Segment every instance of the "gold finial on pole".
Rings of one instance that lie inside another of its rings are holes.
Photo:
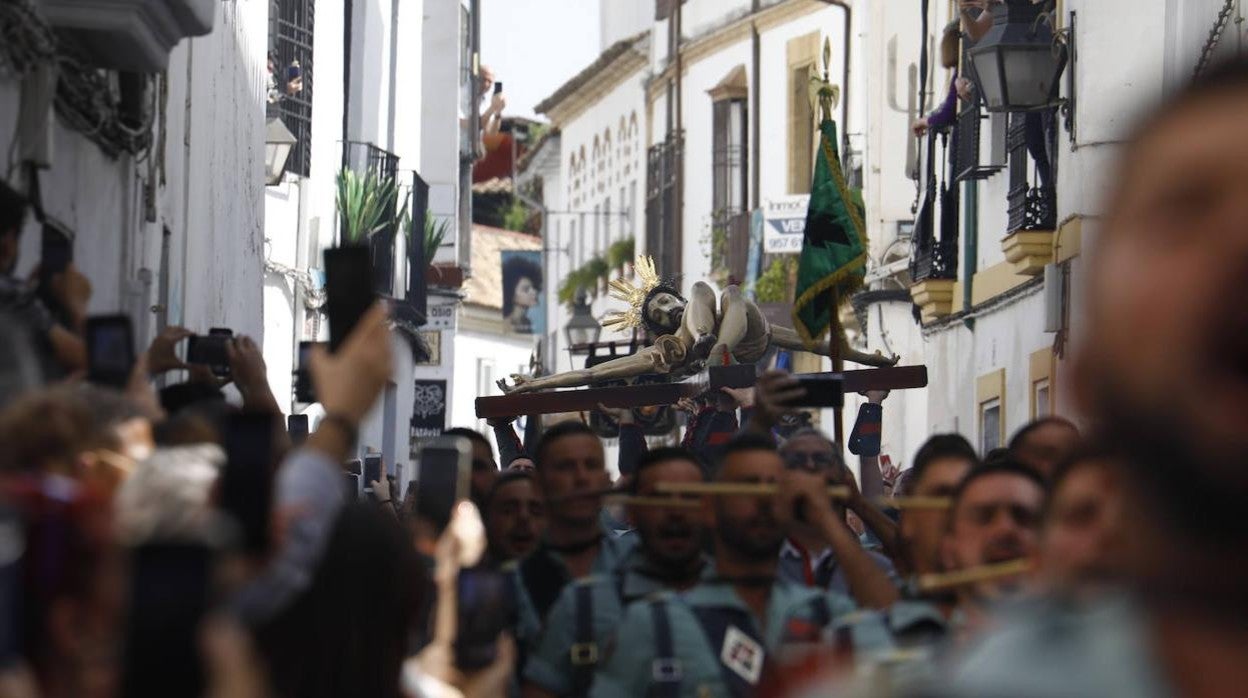
[[[810,87],[812,106],[817,102],[819,108],[821,120],[831,120],[833,111],[839,102],[840,88],[831,84],[830,77],[831,49],[830,39],[826,36],[822,53],[823,65],[822,78],[813,75],[810,80]]]

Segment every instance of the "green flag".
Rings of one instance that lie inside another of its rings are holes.
[[[862,210],[859,203],[853,200],[847,187],[838,157],[836,125],[831,119],[824,119],[820,126],[820,145],[818,149],[799,265],[793,317],[795,329],[808,346],[812,345],[837,323],[837,305],[862,285],[866,259],[866,238]]]

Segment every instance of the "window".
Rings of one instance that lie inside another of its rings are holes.
[[[578,254],[579,242],[577,232],[577,221],[574,219],[569,222],[569,254],[574,267],[579,266],[579,258]]]
[[[1001,400],[995,398],[980,404],[980,450],[981,456],[1001,446],[1002,440],[1001,435],[1002,431]]]
[[[713,192],[712,211],[723,214],[734,214],[745,210],[748,185],[747,150],[748,134],[746,99],[730,99],[716,102],[713,107],[713,146],[712,167]]]
[[[604,244],[599,247],[603,251],[609,245],[612,239],[612,229],[611,200],[608,196],[604,201],[603,206],[603,224],[605,233],[604,236]]]
[[[1034,419],[1046,416],[1052,413],[1052,395],[1051,384],[1054,356],[1051,348],[1046,348],[1032,353],[1029,357],[1029,383],[1031,387],[1030,396],[1030,417]]]
[[[1050,396],[1049,379],[1046,378],[1033,384],[1032,389],[1033,398],[1032,403],[1032,412],[1033,418],[1041,418],[1050,415]]]
[[[297,140],[289,156],[286,168],[288,172],[306,177],[310,175],[313,80],[313,52],[314,0],[274,0],[271,6],[270,45],[270,81],[269,94],[270,116],[279,116]]]
[[[1000,447],[1005,441],[1006,419],[1005,410],[1005,369],[999,369],[977,378],[976,387],[978,410],[979,440],[982,456],[992,449]]]
[[[809,81],[814,72],[814,64],[792,68],[790,75],[790,120],[789,143],[789,194],[804,194],[810,192],[814,166],[815,128],[815,114],[809,98]]]
[[[602,230],[602,224],[601,205],[595,204],[593,212],[593,235],[592,242],[594,246],[593,255],[601,254],[602,246],[602,240],[601,236]]]
[[[820,51],[820,37],[817,31],[789,40],[786,47],[788,75],[788,111],[789,117],[788,140],[788,192],[792,194],[805,194],[810,192],[814,162],[816,112],[809,97],[810,79],[818,76],[817,67]]]

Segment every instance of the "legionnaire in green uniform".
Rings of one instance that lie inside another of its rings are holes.
[[[538,548],[517,566],[517,639],[521,646],[531,645],[539,634],[545,617],[566,585],[574,580],[594,574],[612,574],[635,543],[635,535],[620,536],[601,525],[602,491],[610,486],[601,439],[583,422],[568,421],[555,425],[545,432],[535,451],[536,465],[535,475],[547,504],[547,532]]]
[[[670,594],[628,606],[611,651],[595,678],[590,695],[598,697],[629,696],[753,696],[766,674],[775,677],[783,664],[820,641],[824,630],[856,608],[844,595],[807,588],[776,580],[777,557],[787,528],[797,524],[793,511],[802,511],[807,523],[821,529],[833,515],[822,477],[799,472],[787,472],[770,438],[743,434],[724,447],[716,481],[731,483],[781,483],[779,496],[737,495],[717,497],[707,506],[714,523],[715,576],[682,594]]]
[[[629,505],[629,516],[641,541],[628,555],[615,573],[590,576],[567,585],[549,612],[542,634],[529,650],[525,671],[525,696],[585,696],[599,658],[618,626],[626,605],[664,590],[687,590],[711,569],[701,551],[703,529],[700,512],[692,508]],[[690,451],[680,448],[660,448],[649,452],[637,462],[630,492],[639,497],[657,499],[656,486],[658,482],[703,482],[705,471]]]

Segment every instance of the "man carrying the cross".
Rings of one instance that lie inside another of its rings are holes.
[[[717,483],[781,483],[780,495],[719,495],[708,506],[712,514],[715,555],[715,576],[681,595],[666,595],[627,607],[613,649],[597,673],[590,695],[597,697],[656,695],[663,696],[753,695],[767,676],[776,678],[781,658],[818,642],[826,629],[855,610],[852,600],[841,594],[808,588],[776,579],[778,556],[786,532],[797,523],[794,511],[801,510],[809,524],[823,529],[833,516],[822,477],[786,471],[782,460],[769,438],[745,433],[727,444],[719,458]]]
[[[641,540],[626,556],[614,573],[593,575],[567,585],[549,612],[540,638],[530,650],[525,670],[525,698],[586,695],[597,663],[612,639],[627,605],[664,590],[684,591],[708,576],[712,568],[701,547],[704,532],[697,499],[667,497],[673,506],[664,506],[663,497],[656,492],[658,483],[703,483],[705,471],[690,450],[669,447],[652,450],[639,459],[630,483],[629,518]]]

